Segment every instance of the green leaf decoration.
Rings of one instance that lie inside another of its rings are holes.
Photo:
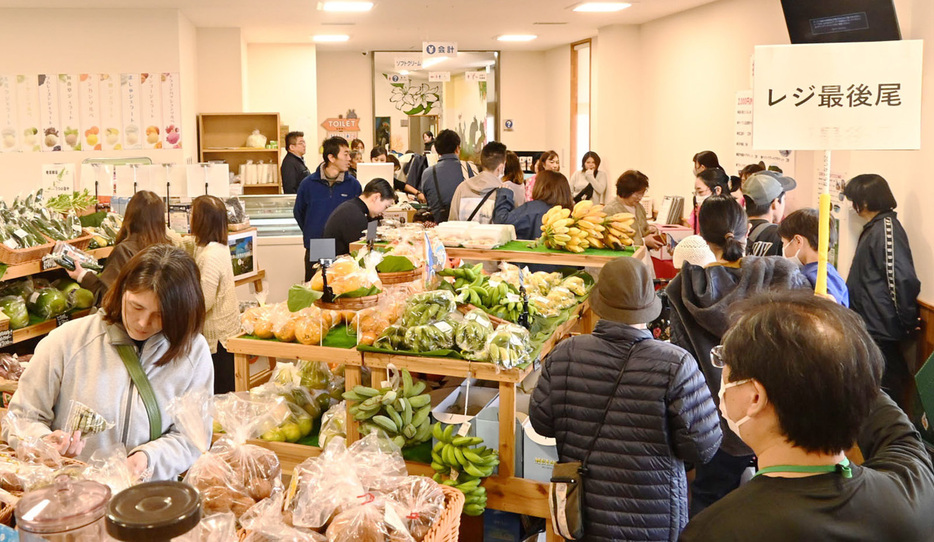
[[[414,263],[408,257],[389,255],[384,257],[383,261],[378,264],[376,268],[379,273],[387,273],[411,271],[415,269]]]
[[[296,312],[302,309],[309,307],[324,294],[320,292],[314,291],[309,287],[302,284],[292,285],[288,292],[288,299],[287,304],[290,312]]]

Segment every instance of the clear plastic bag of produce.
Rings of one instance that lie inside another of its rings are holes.
[[[205,422],[212,419],[213,396],[207,392],[191,390],[180,396],[172,399],[167,408],[168,413],[174,421],[176,428],[192,442],[202,454],[209,450],[212,438],[211,425]]]
[[[393,504],[409,533],[416,542],[420,542],[425,536],[444,510],[445,506],[445,497],[440,485],[430,478],[423,476],[408,476],[397,481],[394,488],[386,496],[389,502]]]
[[[373,347],[388,350],[395,350],[397,351],[406,349],[406,336],[407,328],[402,325],[391,325],[384,329],[378,338],[373,342]]]
[[[252,307],[243,312],[241,316],[241,328],[244,333],[255,336],[260,339],[269,339],[273,338],[273,323],[272,318],[273,306],[261,305],[262,306]]]
[[[446,290],[433,290],[413,295],[408,299],[403,316],[403,324],[407,327],[429,324],[441,319],[448,314],[456,309],[455,295],[451,292]]]
[[[127,461],[127,451],[122,442],[112,446],[99,449],[92,454],[82,474],[85,479],[99,482],[108,486],[114,495],[132,486],[149,481],[153,473],[151,468],[147,469],[138,475],[134,475],[131,471]]]
[[[327,283],[335,297],[359,297],[373,295],[379,292],[382,287],[375,265],[366,263],[361,267],[355,259],[347,255],[336,258],[327,269]],[[320,268],[313,277],[310,283],[311,289],[320,292],[324,292],[324,278]]]
[[[237,539],[237,521],[236,517],[233,513],[227,512],[225,513],[216,513],[203,516],[199,524],[197,540],[200,542],[229,542]]]
[[[327,537],[329,542],[345,542],[378,541],[390,540],[394,542],[408,542],[413,540],[395,507],[387,503],[386,499],[372,493],[366,493],[359,496],[357,500],[357,505],[338,514],[327,528]]]
[[[464,316],[463,321],[458,324],[455,328],[455,344],[468,359],[481,359],[486,346],[487,341],[490,335],[494,330],[494,326],[485,312],[479,309],[473,309]]]
[[[509,369],[533,361],[531,357],[532,349],[530,334],[525,328],[514,324],[506,324],[499,327],[492,333],[487,341],[485,359],[504,369]]]
[[[50,287],[36,289],[29,297],[26,303],[28,311],[44,320],[52,319],[59,315],[63,314],[67,308],[67,298],[60,290]]]
[[[418,352],[431,352],[431,351],[452,349],[454,345],[454,325],[446,321],[441,320],[427,325],[419,325],[408,328],[405,335],[405,342],[406,350]]]
[[[15,459],[23,463],[42,466],[52,469],[58,469],[62,467],[62,458],[57,448],[58,442],[53,441],[49,438],[45,438],[46,434],[36,432],[39,422],[38,417],[34,412],[22,414],[18,414],[11,409],[4,418],[3,425],[9,428],[8,433],[8,440],[15,453]]]
[[[329,408],[323,415],[321,421],[321,429],[319,433],[319,445],[322,449],[326,448],[331,441],[338,437],[342,439],[346,439],[346,403],[342,401]]]
[[[31,277],[26,277],[26,278],[0,283],[0,295],[7,296],[18,296],[24,301],[29,298],[35,288],[35,280]]]
[[[286,303],[280,303],[273,306],[272,310],[269,317],[272,324],[272,331],[275,338],[283,342],[295,342],[296,338],[295,327],[297,322],[300,318],[299,313],[294,313],[290,312]]]
[[[294,526],[317,529],[326,526],[335,515],[358,504],[358,498],[366,492],[356,472],[356,460],[350,455],[343,438],[332,438],[328,443],[321,455],[304,461],[294,469],[293,477],[297,477],[295,495],[290,504]]]
[[[390,491],[397,486],[400,481],[407,476],[407,468],[401,453],[401,449],[381,432],[372,432],[351,445],[348,451],[356,464],[356,473],[362,485],[367,491],[378,492]]]
[[[11,381],[18,381],[20,378],[25,368],[16,354],[0,353],[0,378]]]
[[[8,295],[0,298],[0,308],[6,316],[10,318],[10,325],[11,329],[20,329],[29,325],[29,315],[26,304],[23,298],[18,295]]]
[[[263,542],[270,541],[293,542],[327,542],[327,538],[322,534],[303,528],[293,526],[290,512],[283,512],[284,493],[280,492],[258,503],[248,510],[240,519],[241,526],[248,532],[245,542]]]
[[[216,442],[209,452],[202,455],[190,469],[184,481],[197,489],[201,495],[205,513],[231,512],[239,518],[252,505],[282,490],[281,469],[277,456],[270,450],[245,443],[247,439],[254,438],[282,424],[291,412],[284,399],[277,397],[252,398],[246,393],[230,393],[214,397],[214,418],[228,435]]]
[[[72,433],[76,431],[80,431],[83,437],[94,435],[114,428],[115,424],[106,419],[94,410],[80,401],[70,400],[69,405],[69,410],[62,428],[67,433]]]
[[[274,400],[278,398],[284,399],[289,412],[277,426],[269,429],[261,434],[259,438],[266,441],[296,443],[309,435],[312,431],[315,422],[322,412],[315,401],[312,392],[298,385],[288,384],[284,385],[276,382],[269,382],[249,391],[251,399],[260,400]]]
[[[355,313],[353,317],[348,324],[348,330],[356,334],[358,344],[371,345],[374,343],[382,331],[388,327],[394,320],[390,318],[394,312],[381,298],[379,306],[366,309]]]

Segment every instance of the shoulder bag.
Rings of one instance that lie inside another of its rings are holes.
[[[450,215],[450,204],[445,204],[441,192],[437,174],[437,163],[436,166],[432,167],[432,175],[435,191],[442,208],[444,220]],[[474,174],[469,164],[463,161],[460,161],[462,173],[462,181],[474,175]],[[466,166],[467,173],[464,172],[464,166]]]
[[[553,469],[549,491],[549,509],[555,533],[568,540],[579,540],[585,535],[583,513],[584,491],[584,479],[588,473],[587,464],[606,419],[610,408],[635,345],[650,338],[641,336],[629,345],[613,389],[613,393],[607,403],[599,426],[592,439],[582,462],[578,461],[561,463],[556,463]],[[569,377],[570,363],[569,362],[565,383]],[[565,387],[565,404],[567,392]]]
[[[116,348],[134,384],[137,388],[146,410],[150,426],[150,442],[162,437],[162,425],[161,414],[152,385],[142,368],[139,358],[134,348],[129,345],[120,345]]]
[[[468,222],[473,221],[473,219],[481,209],[492,194],[497,193],[501,188],[494,188],[487,192],[473,211],[467,219]]]

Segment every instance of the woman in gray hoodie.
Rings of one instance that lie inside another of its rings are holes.
[[[3,439],[15,446],[18,440],[29,437],[41,438],[53,445],[63,455],[86,461],[95,451],[120,444],[126,447],[131,470],[137,475],[151,468],[154,480],[172,480],[191,466],[200,453],[194,442],[180,432],[167,408],[171,400],[191,391],[212,395],[214,374],[210,350],[201,332],[204,320],[205,307],[196,264],[185,252],[169,245],[153,245],[143,250],[127,262],[104,298],[102,310],[92,315],[69,322],[53,331],[39,343],[10,405],[10,413],[32,421],[12,435],[9,423],[3,423]],[[88,435],[63,432],[73,400],[81,402],[109,423],[103,431]],[[150,384],[155,401],[153,415],[147,411],[147,404],[129,371],[135,362]],[[210,434],[212,421],[209,417],[203,420],[205,437]]]

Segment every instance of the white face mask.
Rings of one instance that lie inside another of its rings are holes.
[[[783,256],[787,259],[793,263],[798,266],[802,265],[799,255],[801,249],[799,248],[792,256],[788,256],[786,252],[787,248],[793,241],[793,240],[788,243],[783,245],[782,252]]]
[[[706,195],[695,195],[694,197],[697,207],[700,207],[704,202],[704,201],[710,197],[710,194]]]
[[[734,421],[730,419],[727,413],[724,398],[726,389],[733,388],[751,381],[753,379],[746,379],[739,381],[727,383],[723,382],[721,378],[721,385],[718,394],[720,412],[722,416],[727,422],[729,429],[734,433],[741,438],[740,427],[751,418],[747,415],[737,421]]]

